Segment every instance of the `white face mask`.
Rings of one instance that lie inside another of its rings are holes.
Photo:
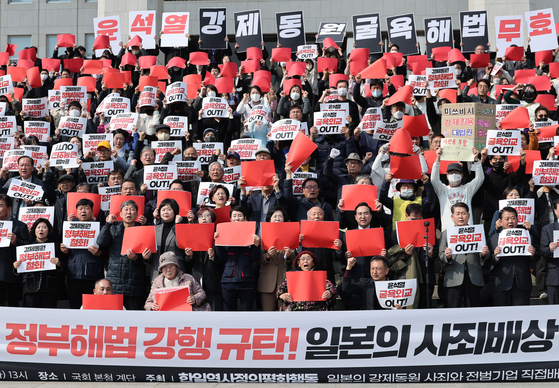
[[[308,65],[307,64],[306,69],[310,71],[311,69],[312,71],[313,66],[312,65]]]
[[[76,109],[73,109],[69,111],[69,116],[74,117],[79,117],[80,115],[80,110]]]
[[[207,97],[212,97],[210,98],[216,97],[216,93],[215,92],[210,90],[210,91],[207,92]]]
[[[291,99],[294,100],[298,100],[300,98],[300,94],[296,92],[292,92],[290,95]]]
[[[282,67],[286,67],[286,62],[280,62],[280,66]]]
[[[48,75],[46,74],[41,74],[40,78],[41,78],[42,81],[46,81],[48,77]]]
[[[456,76],[460,76],[462,72],[462,70],[460,69],[455,69],[455,72]]]
[[[461,174],[458,174],[454,173],[452,174],[448,174],[447,177],[449,182],[451,186],[458,186],[461,182],[462,178]]]
[[[139,50],[132,50],[132,52],[134,55],[138,55],[139,54]]]
[[[96,79],[97,79],[102,75],[98,74],[93,74],[92,76]]]
[[[395,119],[397,120],[401,120],[403,117],[404,113],[401,111],[397,111],[392,114]]]
[[[170,138],[170,134],[166,132],[161,132],[157,134],[157,136],[158,140],[163,141],[165,141],[169,139]]]
[[[407,189],[404,189],[400,190],[400,194],[401,198],[411,198],[413,195],[413,189],[405,188]]]
[[[253,102],[257,102],[260,101],[261,98],[260,95],[255,93],[256,94],[251,94],[251,99]]]
[[[347,95],[347,88],[338,88],[337,91],[339,96],[343,97]]]

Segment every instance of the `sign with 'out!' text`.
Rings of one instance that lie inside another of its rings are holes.
[[[154,165],[144,166],[144,182],[149,190],[168,190],[173,180],[177,179],[177,170],[176,165]]]
[[[517,130],[487,130],[487,138],[486,147],[488,151],[488,155],[519,155],[521,148],[521,131]]]
[[[210,162],[213,155],[214,155],[217,149],[223,154],[223,142],[205,142],[203,143],[193,143],[193,147],[196,149],[198,156],[198,161],[203,165],[208,165]]]
[[[498,246],[501,248],[501,252],[498,256],[498,258],[509,256],[531,256],[531,253],[528,252],[528,248],[531,244],[531,238],[529,233],[527,230],[519,228],[514,228],[510,229],[506,229],[499,233]]]
[[[471,226],[461,226],[449,227],[447,230],[447,241],[448,247],[452,249],[452,254],[460,254],[481,252],[482,248],[486,246],[485,232],[484,231],[483,225],[473,225]]]
[[[340,134],[343,128],[346,124],[345,111],[323,111],[321,112],[314,112],[314,125],[317,129],[319,134],[325,135],[332,134]]]
[[[297,120],[289,119],[285,119],[276,121],[273,125],[270,132],[270,140],[275,140],[279,141],[284,140],[293,140],[299,131],[301,123]]]
[[[401,279],[403,280],[383,281],[375,282],[375,286],[377,298],[382,308],[391,309],[397,304],[404,308],[408,306],[413,305],[417,286],[417,279]]]

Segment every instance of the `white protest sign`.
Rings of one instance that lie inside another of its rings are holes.
[[[232,196],[233,195],[234,185],[226,183],[203,182],[200,182],[199,187],[197,198],[197,205],[201,205],[204,201],[210,192],[213,187],[217,185],[221,185],[225,187],[228,191],[230,196]]]
[[[87,106],[87,86],[60,86],[61,96],[61,102],[64,103],[66,108],[68,108],[68,106],[71,102],[75,101],[79,102],[82,106]]]
[[[373,139],[383,140],[385,141],[389,141],[396,131],[398,129],[402,127],[404,121],[399,121],[388,123],[382,122],[378,123],[378,125],[373,136]]]
[[[541,122],[535,121],[537,122],[533,122],[534,127],[534,131],[535,130],[543,128],[554,125],[556,125],[559,123],[556,121],[539,121]],[[554,141],[554,137],[539,137],[538,135],[538,143],[550,143]]]
[[[47,103],[47,97],[35,99],[30,99],[22,98],[22,110],[24,113],[24,117],[45,117],[49,115],[49,111]]]
[[[59,90],[49,90],[48,93],[48,108],[51,109],[59,109],[61,100],[61,91]]]
[[[531,238],[529,233],[527,230],[519,228],[512,228],[510,229],[506,229],[499,233],[498,245],[501,249],[501,253],[497,257],[499,258],[509,256],[532,256],[528,251],[528,247],[531,245]]]
[[[44,192],[42,187],[33,183],[27,182],[12,178],[8,190],[7,195],[13,198],[34,201],[42,199]]]
[[[499,16],[495,17],[496,47],[500,56],[504,55],[507,48],[513,45],[520,47],[524,46],[524,34],[523,17],[519,15],[509,16]]]
[[[110,127],[111,131],[118,129],[123,129],[131,132],[133,131],[133,127],[137,125],[138,117],[138,113],[121,113],[114,115],[111,119],[110,123]]]
[[[222,98],[214,97],[204,97],[202,103],[203,114],[202,117],[205,118],[215,118],[213,117],[225,118],[229,117],[228,108],[229,106],[226,99]]]
[[[360,122],[359,126],[361,131],[375,131],[378,125],[382,123],[383,121],[382,109],[379,107],[374,108],[368,108],[365,113],[365,114]]]
[[[163,124],[167,125],[171,128],[170,137],[185,137],[188,132],[188,118],[184,116],[168,116],[164,119]]]
[[[121,35],[121,29],[120,20],[119,16],[110,16],[106,17],[99,17],[93,19],[94,23],[94,31],[95,37],[101,35],[109,36],[109,43],[114,53],[118,53],[120,49],[119,42],[122,42]],[[96,56],[100,57],[102,54],[105,48],[100,49],[96,49]]]
[[[48,220],[51,224],[54,224],[54,206],[48,206],[50,207],[42,206],[35,206],[31,207],[21,207],[18,216],[18,220],[26,224],[28,229],[30,229],[36,220],[40,218],[44,218]]]
[[[242,160],[253,160],[257,158],[255,154],[258,149],[262,146],[262,142],[260,139],[246,138],[240,138],[242,139],[233,140],[231,143],[231,151],[238,153]]]
[[[231,183],[234,184],[238,181],[241,176],[241,166],[239,165],[240,166],[227,167],[223,168],[224,172],[223,181],[227,183]]]
[[[167,152],[171,153],[177,148],[181,151],[178,155],[174,155],[172,160],[177,161],[182,161],[181,153],[182,154],[182,142],[179,140],[169,140],[167,141],[155,141],[151,143],[153,148],[155,152],[156,159],[155,163],[160,163]]]
[[[17,129],[17,124],[15,116],[4,116],[0,117],[0,136],[12,136],[16,133]],[[25,120],[24,125],[28,122],[26,121]],[[44,122],[46,124],[50,124],[45,122]],[[50,128],[50,126],[47,127]]]
[[[98,187],[98,192],[101,196],[101,202],[100,209],[104,211],[109,211],[110,209],[110,201],[112,196],[117,195],[121,195],[121,186],[101,186],[103,187]]]
[[[0,117],[3,116],[5,116],[6,112],[7,104],[6,102],[0,102]]]
[[[100,142],[105,141],[109,141],[112,150],[113,146],[113,133],[105,133],[103,134],[84,134],[83,136],[82,151],[84,155],[91,151],[97,154],[97,147]]]
[[[318,57],[318,50],[317,45],[311,44],[313,45],[301,45],[297,46],[297,52],[296,54],[298,59],[303,59],[301,60],[310,59],[314,59]]]
[[[8,74],[0,77],[0,95],[8,95],[9,93],[14,91],[12,78],[10,74]]]
[[[188,43],[189,39],[187,35],[189,31],[189,12],[167,12],[162,14],[162,32],[160,36],[161,38],[161,47],[188,47]]]
[[[65,116],[61,118],[59,126],[61,136],[66,136],[70,137],[77,136],[82,138],[87,126],[87,118],[83,117],[75,117]]]
[[[447,228],[447,241],[448,247],[452,250],[452,254],[461,254],[482,252],[482,248],[486,246],[485,234],[483,225],[472,225],[470,226],[456,226]]]
[[[7,237],[8,234],[12,233],[13,223],[13,221],[0,221],[0,247],[7,247],[11,244],[11,240]]]
[[[87,162],[82,162],[82,168],[87,178],[87,184],[98,185],[96,184],[107,182],[109,173],[114,170],[114,163],[111,159],[111,161]]]
[[[381,307],[383,308],[390,309],[394,308],[397,303],[403,308],[413,305],[417,286],[417,279],[401,279],[403,280],[383,281],[379,281],[375,282],[375,289],[377,298]]]
[[[53,145],[50,158],[50,163],[51,167],[56,167],[64,169],[78,167],[77,159],[78,157],[78,149],[77,145],[69,142],[61,142]]]
[[[196,173],[201,170],[201,165],[200,161],[196,160],[197,161],[177,161],[179,162],[172,161],[168,164],[173,164],[176,166],[178,179],[184,182],[191,181],[200,181],[201,177]]]
[[[91,246],[97,247],[96,241],[99,234],[99,222],[85,221],[63,221],[63,236],[62,243],[69,249],[87,249]]]
[[[152,86],[144,86],[139,98],[138,103],[140,107],[149,106],[154,107],[156,106],[157,94],[157,88]]]
[[[527,222],[533,225],[535,221],[535,200],[532,198],[519,198],[515,199],[509,199],[499,200],[499,210],[501,210],[505,207],[513,207],[517,211],[518,219],[518,224],[522,225]]]
[[[103,101],[100,107],[106,117],[111,117],[116,115],[122,113],[130,112],[130,99],[125,97],[111,97],[107,96]]]
[[[17,162],[20,157],[26,156],[32,158],[32,152],[27,150],[21,149],[13,149],[5,152],[3,159],[3,167],[7,167],[10,172],[18,171],[18,166]]]
[[[321,112],[314,112],[314,125],[317,129],[319,135],[340,134],[343,128],[346,124],[346,119],[345,112],[341,111],[323,111]]]
[[[426,96],[427,87],[426,89],[425,87],[425,83],[427,80],[427,75],[409,75],[408,78],[408,84],[412,86],[413,88],[413,95],[416,96]]]
[[[0,138],[0,158],[4,158],[4,155],[6,151],[14,149],[14,145],[15,141],[13,137],[7,137],[3,136],[1,137]]]
[[[51,258],[55,257],[55,247],[54,243],[45,243],[43,244],[39,244],[25,245],[16,247],[16,252],[17,260],[21,262],[21,265],[17,268],[17,272],[20,273],[42,271],[56,269],[56,265],[50,262]]]
[[[492,76],[496,75],[498,71],[502,68],[504,64],[501,62],[495,62],[495,63],[492,70],[490,74]]]
[[[349,103],[341,103],[337,102],[339,103],[321,103],[320,106],[320,111],[335,111],[342,110],[346,113],[344,113],[344,117],[345,117],[350,114],[348,113],[350,112],[349,107]]]
[[[521,131],[517,130],[487,130],[487,136],[486,147],[488,151],[488,155],[519,155],[521,150]]]
[[[554,12],[553,8],[549,8],[545,9],[533,10],[524,13],[528,37],[530,40],[530,47],[532,52],[535,52],[549,50],[555,50],[557,47],[557,38],[556,25],[554,21]]]
[[[330,102],[331,101],[337,100],[339,96],[338,95],[337,90],[331,90],[328,95],[324,96],[323,102],[326,103]]]
[[[183,82],[177,82],[170,84],[167,88],[165,93],[168,104],[175,102],[186,102],[187,85]]]
[[[167,164],[169,165],[150,165],[144,166],[144,182],[149,190],[169,190],[172,181],[177,179],[177,170],[176,165]]]
[[[455,81],[456,79],[454,66],[447,66],[449,67],[431,68],[426,68],[426,74],[430,89],[434,95],[434,89],[439,89],[456,88],[456,84]]]
[[[247,120],[246,124],[248,125],[254,121],[260,122],[265,124],[268,123],[268,114],[269,112],[267,108],[266,108],[262,105],[257,105],[252,108],[252,109],[248,117],[247,116]]]
[[[223,152],[223,143],[219,142],[204,142],[202,143],[193,143],[193,147],[196,149],[198,156],[198,161],[203,165],[208,165],[212,157],[218,148],[222,154]]]
[[[499,122],[505,118],[511,111],[520,106],[521,105],[507,104],[497,104],[496,107],[496,122]]]
[[[46,142],[50,134],[50,123],[45,121],[24,121],[24,132],[27,137],[32,136],[36,136],[40,142]],[[4,118],[10,117],[9,115]]]
[[[142,40],[142,44],[143,48],[148,50],[155,49],[155,39],[153,38],[157,33],[155,29],[156,25],[156,10],[147,10],[145,11],[129,11],[129,36],[133,37],[137,34]]]
[[[533,168],[533,173],[532,175],[535,185],[550,186],[555,186],[559,184],[559,161],[543,160],[534,161]]]
[[[445,138],[441,140],[440,146],[444,151],[441,157],[441,161],[474,161],[474,156],[472,152],[472,148],[474,147],[474,140],[470,139]]]
[[[278,141],[285,140],[293,140],[297,134],[300,130],[300,121],[292,119],[285,119],[283,120],[279,120],[274,123],[270,131],[270,135],[269,139]]]
[[[559,230],[554,230],[553,233],[553,242],[559,246]],[[559,256],[559,248],[556,248],[553,252],[553,258],[558,258]]]
[[[317,174],[315,173],[299,172],[295,172],[293,173],[292,174],[292,191],[294,195],[303,195],[303,190],[302,185],[306,179],[311,178],[317,178]]]

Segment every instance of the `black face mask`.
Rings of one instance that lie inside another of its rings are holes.
[[[536,92],[533,90],[529,89],[524,91],[523,96],[525,100],[531,100],[533,101],[536,97]]]
[[[185,159],[183,160],[188,161],[196,161],[197,159],[196,157],[188,156],[183,158]]]
[[[214,136],[207,136],[205,139],[206,142],[216,142],[216,137]]]
[[[144,108],[144,113],[151,116],[152,114],[153,116],[154,110],[155,109],[148,109]]]
[[[493,162],[492,167],[496,172],[503,172],[504,168],[504,163],[503,161],[499,161],[497,162]]]

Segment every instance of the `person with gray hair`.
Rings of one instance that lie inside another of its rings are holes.
[[[144,171],[143,167],[155,164],[156,160],[156,156],[155,151],[152,147],[148,146],[144,146],[139,154],[142,168],[138,170],[138,160],[136,159],[132,160],[128,169],[125,175],[124,179],[133,179],[136,185],[136,188],[140,190],[144,193],[146,192],[146,188],[143,187],[144,183]],[[145,198],[149,200],[153,198]]]

